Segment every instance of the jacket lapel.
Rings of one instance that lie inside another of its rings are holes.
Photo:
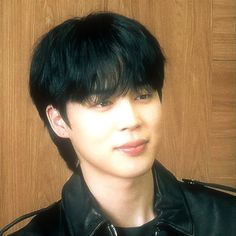
[[[158,162],[156,162],[153,168],[153,172],[155,187],[155,201],[154,208],[156,212],[159,224],[167,225],[178,231],[179,231],[187,235],[193,235],[193,224],[191,215],[184,195],[175,177],[166,169]]]
[[[82,177],[78,174],[73,174],[72,176],[65,185],[62,192],[62,204],[66,217],[71,235],[89,235],[100,225],[105,221],[105,218],[100,211],[96,201],[93,196],[90,192]]]

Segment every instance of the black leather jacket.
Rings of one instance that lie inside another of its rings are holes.
[[[153,168],[153,172],[155,187],[155,199],[154,210],[157,216],[156,221],[155,233],[153,235],[163,235],[214,236],[236,236],[236,197],[196,184],[190,184],[177,181],[175,177],[160,164],[156,162]],[[62,194],[62,200],[45,209],[41,210],[32,220],[27,226],[11,235],[18,236],[26,235],[33,236],[51,236],[55,235],[66,236],[117,236],[116,229],[101,211],[96,201],[88,189],[82,177],[75,173],[64,186]]]

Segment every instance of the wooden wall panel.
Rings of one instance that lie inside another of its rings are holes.
[[[236,170],[236,0],[213,0],[212,23],[212,46],[213,50],[212,61],[212,111],[211,115],[212,119],[211,126],[211,159],[209,163],[209,172],[210,180],[213,182],[223,183],[228,185],[235,186],[236,182],[235,176]]]
[[[166,54],[167,62],[163,104],[164,118],[164,124],[163,145],[157,158],[162,162],[180,178],[184,177],[216,182],[236,186],[236,156],[235,145],[236,141],[235,132],[236,122],[234,118],[236,97],[235,82],[235,55],[233,51],[235,44],[235,0],[102,0],[9,0],[1,0],[0,5],[0,90],[0,130],[1,134],[0,155],[0,227],[21,214],[46,206],[60,198],[61,187],[70,174],[50,140],[30,100],[27,90],[28,69],[31,51],[34,43],[40,35],[69,17],[80,16],[92,11],[107,10],[118,12],[137,19],[145,25],[157,36]]]
[[[213,45],[212,43],[213,51],[213,59],[216,60],[236,60],[236,20],[235,22],[236,16],[236,1],[234,0],[213,0]]]
[[[222,183],[233,186],[236,186],[236,181],[235,177],[236,169],[236,123],[236,61],[214,61],[212,64],[212,71],[213,69],[212,78],[213,90],[212,97],[212,112],[211,135],[211,160],[209,163],[209,175],[212,182]]]
[[[211,12],[211,5],[210,1],[176,1],[176,4],[171,6],[170,10],[170,14],[163,14],[162,16],[167,24],[163,26],[162,31],[166,33],[163,42],[167,41],[170,45],[166,45],[166,50],[168,59],[167,64],[167,78],[165,86],[165,93],[163,106],[165,115],[164,124],[165,122],[165,130],[164,149],[162,155],[160,155],[161,160],[175,172],[180,177],[190,178],[195,178],[207,180],[208,176],[208,167],[207,162],[210,155],[209,150],[208,128],[209,124],[209,108],[211,103],[211,99],[209,91],[211,90],[210,77],[210,62],[211,48],[210,46],[211,20],[209,16]]]

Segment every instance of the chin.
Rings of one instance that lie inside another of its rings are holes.
[[[128,163],[119,171],[120,175],[121,176],[125,178],[136,178],[144,175],[150,171],[151,170],[155,159],[154,158],[152,159],[148,159],[150,160],[145,159],[141,160],[136,160],[136,161],[132,163]]]

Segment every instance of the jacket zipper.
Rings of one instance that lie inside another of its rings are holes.
[[[115,228],[112,224],[108,224],[108,229],[110,233],[111,236],[118,236],[117,232]],[[105,221],[101,221],[103,222],[100,222],[94,230],[93,230],[89,236],[94,236],[98,228],[103,224],[108,223]]]
[[[104,220],[102,221],[101,221],[91,233],[89,236],[94,236],[98,228],[102,225],[106,223],[106,221]]]
[[[115,225],[110,224],[109,226],[108,224],[108,228],[111,234],[111,236],[118,236],[117,232],[114,226]]]

